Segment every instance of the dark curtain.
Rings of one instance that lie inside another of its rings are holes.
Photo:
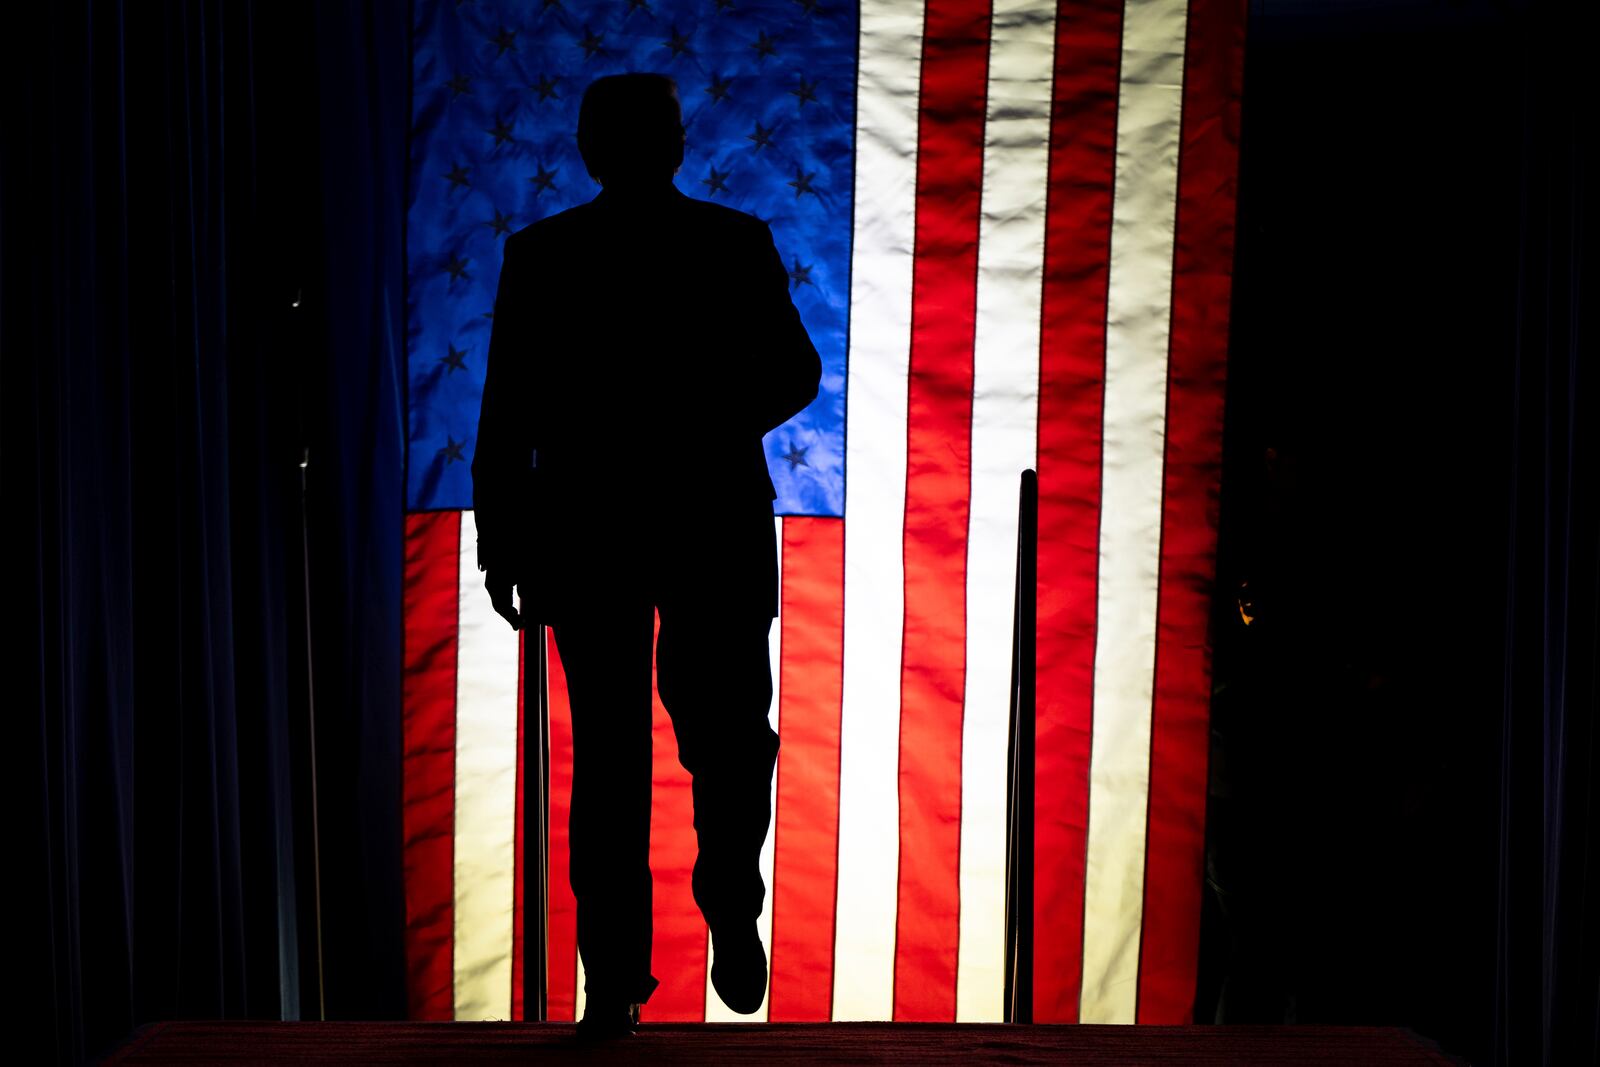
[[[305,160],[296,173],[316,183],[317,202],[310,212],[323,228],[309,251],[323,277],[307,290],[309,315],[318,327],[309,350],[322,365],[307,376],[321,383],[310,423],[311,574],[321,797],[325,805],[322,854],[324,907],[338,918],[324,923],[330,1018],[406,1018],[401,820],[401,607],[406,339],[404,222],[410,101],[410,4],[388,0],[308,0],[302,32],[315,35],[317,95],[292,120],[319,137],[320,161]],[[278,80],[313,76],[291,59],[273,58],[270,63]]]
[[[1600,1064],[1600,827],[1596,821],[1596,716],[1600,711],[1600,441],[1593,322],[1585,323],[1585,253],[1593,249],[1592,152],[1596,129],[1580,21],[1559,5],[1533,4],[1527,33],[1517,42],[1525,80],[1523,89],[1517,302],[1516,366],[1509,394],[1513,423],[1499,786],[1499,866],[1493,1023],[1495,1064]]]
[[[1583,331],[1583,257],[1594,225],[1584,197],[1595,126],[1578,6],[1537,0],[1355,5],[1332,0],[1251,0],[1242,110],[1239,210],[1220,520],[1206,898],[1195,1018],[1223,1023],[1403,1025],[1476,1064],[1600,1063],[1594,800],[1600,474],[1596,461],[1594,340]]]
[[[405,5],[207,1],[130,4],[80,2],[32,6],[0,36],[0,376],[0,463],[9,556],[18,566],[5,676],[9,717],[28,726],[17,749],[23,826],[19,1019],[61,1063],[103,1054],[140,1023],[169,1018],[317,1018],[403,1016],[398,739],[403,186],[408,67]],[[315,693],[318,824],[313,835],[310,714]]]
[[[1493,955],[1494,813],[1509,426],[1506,398],[1513,367],[1517,144],[1516,71],[1502,44],[1513,25],[1495,5],[1349,5],[1327,0],[1255,0],[1251,6],[1242,107],[1238,227],[1219,532],[1207,872],[1195,1019],[1226,1024],[1403,1025],[1476,1062],[1486,1050]],[[1478,76],[1499,63],[1503,79]]]

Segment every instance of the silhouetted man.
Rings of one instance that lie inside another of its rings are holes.
[[[479,565],[496,610],[516,627],[536,619],[552,625],[568,683],[575,739],[569,855],[587,1002],[581,1033],[629,1033],[658,982],[650,972],[651,646],[655,611],[660,611],[655,683],[675,729],[679,760],[691,774],[699,852],[691,885],[713,939],[712,983],[730,1009],[753,1014],[765,996],[767,962],[756,924],[766,892],[757,863],[771,818],[770,790],[779,742],[767,719],[772,690],[767,641],[778,597],[773,498],[761,439],[816,396],[821,364],[788,294],[788,277],[766,224],[750,215],[682,195],[672,183],[683,157],[684,129],[674,83],[663,75],[633,74],[597,79],[582,100],[577,140],[588,171],[604,187],[594,200],[521,229],[506,240],[473,466]],[[521,593],[521,615],[511,603],[514,583]]]

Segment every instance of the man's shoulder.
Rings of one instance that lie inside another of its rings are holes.
[[[583,203],[537,220],[509,234],[506,239],[506,245],[530,246],[560,239],[581,227],[589,204]]]
[[[768,224],[757,216],[723,204],[684,195],[681,202],[681,209],[692,216],[698,225],[725,230],[745,235],[761,235],[767,228]]]
[[[769,239],[768,223],[755,215],[715,202],[694,198],[680,192],[671,209],[684,219],[703,241],[718,242],[760,243]],[[595,201],[589,200],[533,222],[508,234],[505,247],[551,250],[573,242],[582,244],[592,236],[594,229],[609,224],[605,212],[597,210]]]

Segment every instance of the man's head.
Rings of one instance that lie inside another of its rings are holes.
[[[675,83],[665,75],[650,73],[631,73],[600,78],[590,84],[582,99],[577,134],[580,151],[591,176],[605,184],[619,186],[667,184],[683,161],[684,131]]]

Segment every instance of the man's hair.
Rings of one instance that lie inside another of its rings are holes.
[[[655,73],[629,73],[599,78],[588,86],[581,101],[577,139],[587,170],[595,179],[670,179],[683,160],[684,130],[675,82],[668,76]]]

